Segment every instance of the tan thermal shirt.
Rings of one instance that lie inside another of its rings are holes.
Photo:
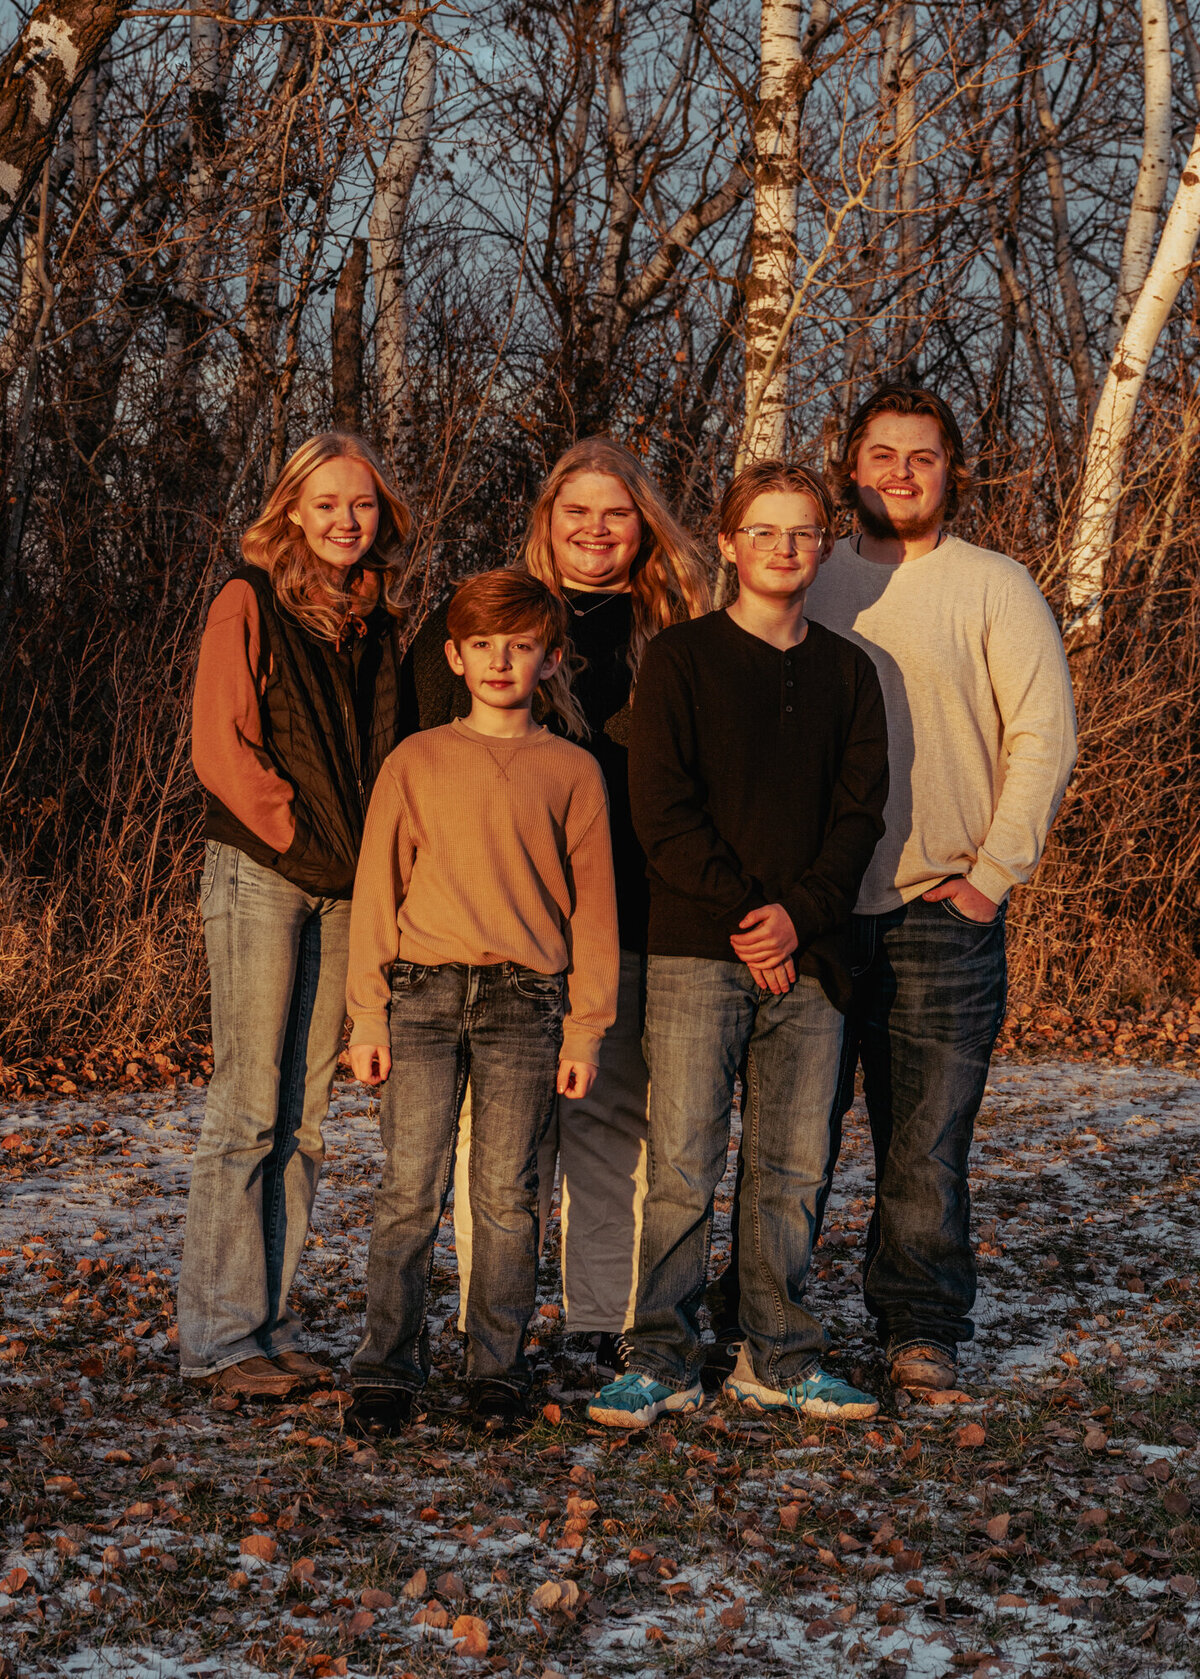
[[[896,908],[949,876],[961,875],[995,903],[1032,874],[1069,778],[1076,750],[1073,698],[1061,637],[1046,601],[1026,569],[1011,559],[950,536],[928,555],[889,566],[862,558],[849,540],[838,541],[807,596],[805,614],[860,645],[873,659],[883,689],[888,723],[890,791],[884,814],[886,830],[864,878],[856,909],[874,915]]]
[[[604,780],[591,755],[543,729],[512,742],[480,734],[458,721],[408,737],[387,757],[372,793],[356,877],[351,920],[347,1007],[353,1022],[352,1044],[388,1044],[389,969],[397,958],[425,965],[516,963],[542,973],[568,972],[569,1011],[564,1027],[563,1058],[597,1063],[600,1040],[615,1017],[619,956],[614,882]]]

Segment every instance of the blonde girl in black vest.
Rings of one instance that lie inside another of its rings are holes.
[[[410,514],[373,449],[360,437],[330,432],[310,439],[293,454],[241,545],[245,561],[212,604],[201,645],[193,710],[193,762],[207,795],[201,904],[211,979],[214,1069],[192,1169],[178,1304],[181,1374],[229,1393],[277,1397],[325,1372],[302,1348],[302,1325],[288,1303],[323,1160],[322,1130],[343,1027],[350,897],[368,797],[381,761],[412,727],[395,630],[404,616]]]

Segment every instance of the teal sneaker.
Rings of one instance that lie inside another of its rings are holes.
[[[646,1427],[659,1415],[665,1412],[683,1414],[700,1410],[704,1403],[704,1393],[700,1381],[682,1391],[673,1390],[648,1376],[630,1371],[601,1389],[587,1406],[587,1415],[590,1420],[614,1427]]]
[[[877,1415],[880,1406],[876,1399],[816,1367],[802,1380],[783,1390],[770,1389],[755,1378],[743,1346],[734,1370],[723,1385],[723,1392],[747,1408],[761,1412],[789,1411],[832,1421],[867,1420]]]

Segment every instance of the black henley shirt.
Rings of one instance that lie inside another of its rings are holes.
[[[649,953],[737,961],[728,940],[748,911],[776,901],[788,911],[798,935],[797,970],[819,979],[831,1001],[844,1009],[850,989],[846,933],[859,885],[884,828],[882,815],[888,788],[886,721],[879,682],[869,657],[848,640],[811,621],[799,644],[784,651],[751,634],[722,611],[661,631],[643,656],[633,707],[630,752],[630,790],[635,829],[647,856],[651,899]]]

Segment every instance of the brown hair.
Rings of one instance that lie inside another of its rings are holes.
[[[777,491],[806,494],[817,503],[826,537],[832,537],[835,514],[831,492],[821,474],[807,467],[787,463],[781,459],[766,459],[747,466],[737,473],[722,497],[718,511],[718,530],[720,535],[731,541],[754,500],[761,494]]]
[[[568,632],[569,622],[567,607],[561,596],[528,572],[502,568],[478,574],[460,584],[452,597],[447,614],[447,631],[456,648],[473,635],[526,633],[543,645],[547,656],[560,649],[563,656],[556,670],[538,684],[537,697],[561,718],[569,734],[582,739],[589,733],[580,705],[571,688],[572,650]]]
[[[403,548],[413,523],[407,506],[373,447],[363,438],[352,433],[330,432],[311,437],[290,455],[258,515],[241,539],[244,560],[266,571],[279,602],[308,629],[321,639],[338,642],[353,615],[353,602],[347,590],[347,578],[336,574],[311,552],[302,530],[288,516],[309,473],[332,460],[346,458],[361,462],[373,477],[379,497],[379,529],[365,566],[380,573],[381,600],[392,616],[403,616],[409,607],[406,597],[410,560]]]
[[[631,451],[608,437],[596,436],[579,441],[560,456],[541,485],[531,511],[519,563],[559,595],[563,587],[553,555],[550,529],[552,506],[567,480],[576,474],[590,471],[615,477],[625,486],[640,516],[643,537],[629,578],[634,618],[628,660],[635,675],[648,642],[671,623],[701,616],[712,608],[712,582],[697,545],[673,515],[655,482]]]
[[[937,422],[948,457],[949,467],[944,518],[952,519],[971,487],[972,479],[959,426],[949,406],[936,393],[922,388],[886,383],[877,388],[852,415],[845,432],[840,455],[831,461],[829,471],[841,504],[852,509],[857,506],[855,495],[856,487],[851,478],[860,447],[870,422],[879,414],[891,413],[908,416],[929,416]]]

